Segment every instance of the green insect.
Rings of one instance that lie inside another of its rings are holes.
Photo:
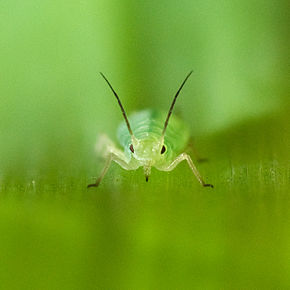
[[[124,151],[119,150],[115,145],[106,135],[102,135],[99,139],[96,148],[99,153],[106,159],[106,163],[99,177],[95,183],[87,185],[90,187],[97,187],[107,172],[113,160],[126,170],[135,170],[143,165],[146,181],[148,181],[151,171],[152,166],[162,171],[172,171],[181,161],[186,160],[190,168],[202,186],[208,187],[213,187],[213,185],[205,183],[189,155],[183,151],[188,145],[190,138],[189,128],[181,120],[174,116],[171,117],[176,100],[181,90],[189,77],[192,73],[192,70],[184,80],[176,93],[168,113],[166,113],[156,110],[147,109],[133,114],[128,118],[117,94],[110,83],[104,75],[100,73],[107,83],[118,101],[120,107],[125,121],[120,124],[117,133],[119,142],[123,146]]]

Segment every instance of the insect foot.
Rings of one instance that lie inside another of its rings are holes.
[[[98,187],[100,183],[101,179],[99,178],[98,178],[95,183],[87,185],[87,188],[96,187]]]
[[[209,187],[213,188],[215,187],[211,184],[203,184],[204,187]]]

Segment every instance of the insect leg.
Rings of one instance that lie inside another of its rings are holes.
[[[128,163],[123,153],[119,150],[117,150],[113,148],[111,148],[109,153],[107,153],[107,157],[105,165],[100,175],[97,179],[96,182],[87,186],[88,188],[93,187],[97,187],[100,183],[103,178],[107,172],[110,166],[112,161],[116,162],[117,163],[123,168],[127,170],[132,170],[136,168],[129,163]]]
[[[111,164],[112,159],[112,155],[110,154],[107,159],[106,162],[106,163],[101,174],[100,175],[97,179],[95,183],[91,184],[88,185],[87,188],[93,187],[97,187],[105,175],[109,168]]]
[[[186,160],[189,166],[198,180],[202,186],[207,187],[212,187],[213,189],[213,185],[209,184],[206,184],[198,171],[191,158],[188,154],[184,153],[182,153],[174,160],[173,161],[169,166],[162,170],[166,171],[170,171],[174,169],[178,164],[184,160]]]

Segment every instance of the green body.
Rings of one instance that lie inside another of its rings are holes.
[[[147,109],[131,114],[128,118],[135,136],[137,140],[144,143],[144,148],[148,150],[148,159],[155,161],[150,165],[152,165],[158,168],[171,162],[187,146],[190,136],[189,128],[185,123],[176,116],[172,115],[165,134],[164,140],[164,144],[166,147],[166,152],[162,155],[158,151],[155,159],[152,153],[152,145],[160,143],[165,120],[168,113],[157,110]],[[119,127],[117,132],[117,136],[120,143],[123,146],[126,157],[130,159],[135,156],[130,150],[130,145],[132,140],[125,122],[122,122]]]
[[[186,81],[192,73],[192,70],[182,83],[174,97],[168,113],[156,110],[149,109],[134,113],[127,118],[126,113],[117,94],[106,77],[101,73],[117,100],[123,114],[124,120],[120,125],[117,132],[118,139],[124,150],[122,151],[116,147],[112,141],[107,137],[103,135],[98,141],[96,149],[100,152],[104,148],[103,156],[107,159],[106,164],[100,176],[96,181],[96,183],[88,185],[88,187],[97,187],[109,168],[112,161],[117,163],[126,170],[135,170],[141,166],[143,167],[146,180],[147,182],[151,172],[151,168],[154,167],[162,171],[171,171],[181,162],[185,160],[200,183],[204,186],[214,187],[210,184],[206,184],[199,173],[190,156],[184,150],[188,146],[188,142],[190,137],[188,126],[182,121],[175,116],[172,116],[172,111],[178,96]]]

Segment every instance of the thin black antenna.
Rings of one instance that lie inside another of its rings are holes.
[[[170,117],[172,113],[173,108],[175,104],[177,98],[180,92],[187,80],[190,76],[192,74],[193,70],[188,73],[190,74],[188,74],[183,82],[175,95],[175,96],[172,103],[167,116],[164,126],[162,133],[162,139],[164,138],[165,132],[168,125],[168,122]]]
[[[101,71],[100,73],[101,75],[105,80],[109,86],[116,98],[118,102],[122,112],[124,118],[127,126],[128,128],[129,134],[130,132],[131,137],[134,136],[130,125],[125,111],[121,102],[117,94],[108,80]]]

